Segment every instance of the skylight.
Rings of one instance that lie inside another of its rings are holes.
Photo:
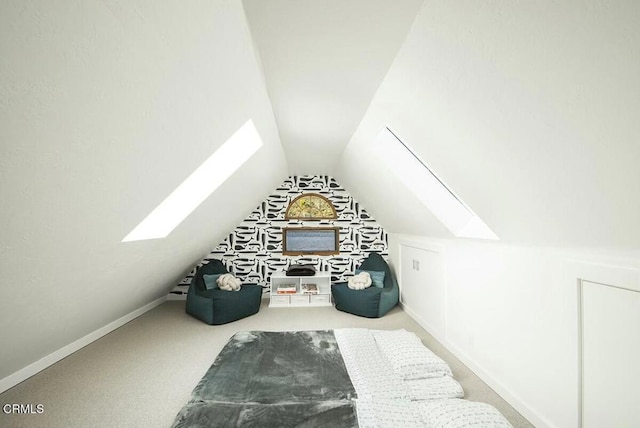
[[[152,239],[165,238],[176,227],[224,182],[262,146],[262,141],[252,121],[250,119],[240,128],[201,165],[188,177],[137,226],[121,241],[124,242]]]
[[[499,239],[491,229],[448,187],[436,175],[415,153],[388,128],[384,128],[378,135],[374,145],[374,150],[396,175],[442,223],[454,236],[461,237],[498,240]]]

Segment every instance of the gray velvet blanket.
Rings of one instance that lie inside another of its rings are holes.
[[[177,415],[173,427],[354,427],[358,426],[355,407],[352,401],[356,394],[346,369],[334,335],[332,331],[267,332],[256,331],[238,333],[231,338],[194,390],[190,400]]]

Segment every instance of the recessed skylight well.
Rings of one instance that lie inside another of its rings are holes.
[[[124,242],[152,239],[165,238],[176,227],[239,168],[260,149],[263,143],[252,121],[250,119],[240,128],[201,165],[188,177],[137,226],[121,241]]]
[[[495,240],[499,239],[491,229],[430,169],[406,143],[398,138],[395,133],[388,128],[384,128],[378,135],[374,144],[374,149],[377,154],[388,166],[407,188],[411,190],[418,198],[439,220],[451,233],[458,237],[489,239]]]

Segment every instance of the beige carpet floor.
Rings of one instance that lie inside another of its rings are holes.
[[[377,329],[405,329],[415,332],[427,346],[449,363],[457,380],[463,385],[466,399],[490,403],[499,409],[516,428],[533,426],[510,406],[398,307],[381,319],[367,319],[340,312],[331,307],[307,308],[269,308],[265,300],[258,314],[233,323],[221,326],[209,326],[184,313],[185,301],[168,301],[0,395],[0,404],[43,404],[44,413],[21,415],[0,413],[0,427],[84,427],[170,427],[178,411],[188,401],[191,392],[229,338],[238,331],[259,330],[273,331],[330,329],[349,327],[359,327]]]

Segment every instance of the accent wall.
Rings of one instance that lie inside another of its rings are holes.
[[[292,264],[313,264],[318,271],[331,271],[332,281],[344,281],[367,256],[372,251],[377,252],[386,258],[388,254],[387,234],[383,227],[333,178],[329,176],[307,175],[309,176],[290,176],[263,201],[221,242],[197,265],[200,266],[212,259],[220,259],[230,271],[244,282],[251,282],[266,286],[272,273],[279,270],[285,270]],[[330,226],[339,227],[339,255],[329,256],[310,255],[298,256],[283,256],[282,251],[282,227],[309,227]],[[290,202],[303,193],[317,193],[329,199],[336,209],[338,217],[333,220],[285,220],[285,212]],[[172,296],[185,295],[196,268],[171,291]]]

